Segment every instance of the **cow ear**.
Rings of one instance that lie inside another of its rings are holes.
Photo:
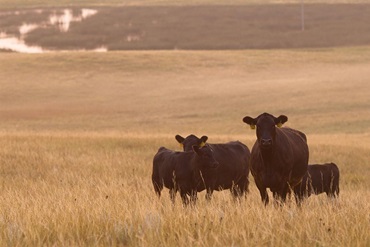
[[[243,118],[243,122],[244,122],[249,125],[250,125],[251,130],[252,129],[255,129],[256,123],[256,119],[252,118],[248,116],[247,116]]]
[[[275,123],[277,126],[278,127],[282,127],[283,124],[288,121],[288,117],[284,115],[280,115],[279,117],[275,119]]]
[[[200,139],[201,143],[200,141],[199,147],[203,147],[208,139],[208,137],[206,136],[202,136]]]
[[[199,146],[195,145],[193,145],[192,148],[195,153],[199,156],[201,156],[202,152],[201,154],[202,151],[200,150],[201,148]]]
[[[181,136],[179,135],[176,135],[175,138],[181,145],[184,141],[186,139]]]

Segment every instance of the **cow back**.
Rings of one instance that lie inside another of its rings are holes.
[[[165,187],[170,189],[176,187],[184,191],[189,192],[196,188],[200,191],[205,188],[202,182],[199,174],[199,170],[194,160],[196,155],[193,151],[183,152],[173,151],[163,147],[161,147],[156,154],[153,159],[153,171],[152,178],[153,182],[160,183],[164,183]]]
[[[174,187],[173,179],[173,175],[175,168],[176,162],[175,155],[176,157],[175,152],[164,147],[160,147],[153,159],[153,169],[152,178],[153,182],[155,182],[159,184],[163,183],[165,187],[170,189]]]
[[[208,144],[214,152],[215,159],[219,162],[219,166],[215,169],[209,170],[202,170],[203,179],[205,180],[205,184],[215,190],[229,189],[230,188],[241,179],[247,179],[249,172],[249,168],[250,152],[247,146],[242,143],[238,141],[228,142],[230,143],[218,144]]]
[[[331,194],[336,190],[339,185],[339,170],[337,166],[333,163],[327,163],[329,164],[317,165],[319,164],[311,165],[308,168],[308,173],[309,177],[311,180],[311,185],[312,191],[316,194],[324,193]]]
[[[312,164],[308,166],[307,172],[302,180],[301,185],[295,188],[295,193],[301,196],[309,196],[313,193],[316,194],[325,193],[329,196],[337,196],[339,193],[339,170],[336,164],[332,163],[327,163],[325,164]]]

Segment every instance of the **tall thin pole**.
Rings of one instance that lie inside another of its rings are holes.
[[[304,0],[301,0],[301,31],[304,31],[305,29],[305,23],[304,8]]]

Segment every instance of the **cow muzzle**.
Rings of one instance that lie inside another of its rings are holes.
[[[273,142],[272,139],[261,139],[260,142],[260,146],[263,148],[268,148],[272,147]]]

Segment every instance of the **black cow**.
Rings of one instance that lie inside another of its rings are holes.
[[[201,146],[209,146],[214,152],[214,158],[218,161],[219,165],[216,169],[206,170],[202,171],[202,174],[207,192],[206,197],[209,201],[214,190],[218,191],[228,189],[232,192],[234,198],[238,198],[242,196],[248,191],[249,181],[249,168],[250,152],[247,146],[238,141],[229,142],[224,144],[210,144],[206,143],[209,137],[205,136],[199,138],[194,135],[190,135],[184,138],[177,134],[175,138],[182,145],[185,152],[190,150],[194,145]]]
[[[189,135],[185,138],[179,135],[176,135],[175,138],[180,145],[184,152],[185,151],[192,151],[192,146],[197,145],[195,146],[203,147],[208,139],[208,137],[207,136],[203,136],[200,138],[192,134],[190,135]]]
[[[184,204],[188,204],[189,202],[188,196],[190,196],[190,201],[195,202],[197,198],[197,192],[201,191],[205,189],[204,183],[201,174],[202,171],[215,169],[218,165],[218,163],[214,158],[212,149],[206,146],[201,148],[197,146],[193,146],[193,151],[185,152],[178,152],[170,150],[164,147],[160,147],[153,159],[153,167],[152,180],[155,191],[160,198],[163,185],[170,190],[170,196],[173,203],[175,199],[176,192],[179,191]]]
[[[273,193],[274,198],[284,202],[289,191],[300,183],[307,170],[309,153],[306,136],[300,131],[289,128],[280,128],[288,119],[286,116],[282,115],[277,118],[268,113],[264,113],[255,118],[247,116],[243,118],[243,122],[251,126],[252,129],[256,128],[257,139],[252,149],[251,156],[251,172],[253,176],[260,193],[262,201],[267,205],[269,201],[267,190],[268,187]]]
[[[326,193],[328,197],[335,197],[339,196],[339,170],[336,164],[332,163],[327,163],[323,164],[316,164],[308,165],[307,172],[303,178],[302,183],[298,186],[295,187],[294,192],[299,198],[309,197],[311,194],[315,194]]]

